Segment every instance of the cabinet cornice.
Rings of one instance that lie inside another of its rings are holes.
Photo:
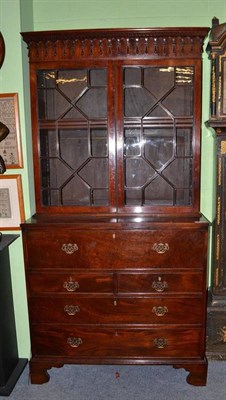
[[[114,29],[76,30],[25,32],[21,34],[28,46],[29,52],[29,57],[32,62],[38,61],[71,60],[79,58],[112,58],[139,57],[150,59],[169,57],[178,58],[186,56],[196,58],[200,58],[203,50],[203,41],[208,32],[208,28],[151,28],[147,29]]]

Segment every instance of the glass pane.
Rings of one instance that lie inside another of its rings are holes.
[[[72,101],[73,103],[83,94],[86,89],[88,85],[87,82],[88,78],[87,77],[87,72],[86,68],[81,70],[59,70],[57,74],[56,83],[56,87],[66,99]]]
[[[56,188],[60,188],[70,177],[72,173],[72,170],[61,160],[57,158],[53,158],[47,159],[43,158],[45,159],[41,159],[41,168],[42,186],[44,187],[48,187],[56,189]]]
[[[91,129],[91,152],[92,156],[96,157],[100,157],[107,156],[108,154],[108,147],[107,134],[107,130],[103,129]]]
[[[127,85],[134,85],[141,86],[142,70],[141,68],[125,68],[124,71],[124,84]]]
[[[79,110],[83,113],[89,118],[102,118],[107,117],[107,92],[105,88],[91,88],[87,90],[87,91],[80,99],[77,103],[77,106]]]
[[[168,182],[161,176],[157,176],[145,189],[145,200],[144,204],[147,205],[162,205],[173,206],[174,204],[174,190],[172,186],[169,182]]]
[[[86,121],[87,119],[87,117],[80,111],[76,105],[72,105],[68,107],[60,117],[63,120],[82,120]]]
[[[107,81],[106,70],[104,69],[93,69],[91,70],[90,71],[90,85],[93,86],[105,86],[107,85]]]
[[[126,186],[129,187],[141,187],[145,185],[153,175],[155,172],[153,168],[144,160],[141,158],[127,158],[126,161]]]
[[[166,177],[171,183],[174,187],[179,188],[190,188],[192,185],[192,160],[189,158],[177,158],[171,163],[170,163],[163,172],[164,177]]]
[[[108,160],[104,158],[92,158],[82,167],[78,173],[81,178],[92,188],[107,188],[108,186]]]
[[[167,128],[163,129],[156,129],[144,129],[144,154],[146,159],[150,161],[157,170],[162,168],[165,164],[171,160],[174,154],[174,131],[172,128],[168,129]]]
[[[172,117],[171,114],[172,113],[169,113],[167,109],[166,109],[161,105],[157,105],[148,115],[148,117],[161,118]]]
[[[108,201],[109,193],[107,189],[94,189],[92,195],[92,199],[93,205],[98,206],[106,206],[108,205]]]
[[[137,189],[133,189],[127,188],[125,190],[125,202],[127,205],[134,206],[142,206],[143,204],[143,197],[142,199],[143,193],[141,188]]]
[[[192,191],[193,190],[184,188],[185,189],[177,189],[176,192],[176,205],[181,206],[191,205],[192,203]]]
[[[188,86],[178,86],[167,96],[163,102],[163,105],[175,116],[191,116],[193,113],[193,91],[192,87]]]
[[[41,131],[40,129],[40,138],[39,136],[40,144],[40,153],[41,157],[55,157],[59,155],[58,149],[59,151],[58,140],[58,134],[57,130],[46,130],[42,129]]]
[[[177,135],[176,133],[177,140],[176,138],[177,143],[176,152],[177,156],[182,156],[180,157],[187,156],[192,156],[192,129],[186,128],[178,128],[177,131]]]
[[[62,189],[62,204],[64,205],[71,206],[75,205],[80,206],[84,206],[91,203],[90,194],[90,189],[88,185],[76,175],[67,183],[66,183]]]
[[[63,129],[59,131],[59,148],[61,159],[74,170],[77,170],[87,159],[90,155],[89,150],[89,134],[88,129]]]
[[[42,189],[42,203],[44,206],[53,205],[61,205],[61,194],[60,190],[48,189]]]
[[[125,116],[128,117],[138,117],[145,116],[155,104],[155,102],[150,93],[149,93],[143,88],[136,88],[132,87],[130,88],[126,88],[124,91],[124,98]]]
[[[158,100],[164,96],[168,91],[174,87],[174,68],[172,67],[163,67],[157,68],[151,67],[153,68],[145,68],[144,71],[144,87],[148,89]]]
[[[140,133],[140,129],[134,128],[126,128],[124,131],[124,151],[126,156],[133,156],[140,155],[141,153]]]

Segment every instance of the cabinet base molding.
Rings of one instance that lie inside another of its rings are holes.
[[[41,359],[33,358],[30,362],[30,378],[32,384],[40,384],[47,383],[50,378],[48,371],[52,368],[60,368],[67,364],[98,365],[132,365],[136,366],[143,365],[172,365],[176,369],[182,368],[189,372],[189,373],[186,379],[187,383],[196,386],[205,386],[207,381],[208,362],[206,358],[202,360],[193,360],[183,361],[175,359],[174,361],[162,360],[127,359],[120,360],[116,359],[106,359],[108,360],[100,359],[91,359],[84,361],[84,359],[79,360],[69,359],[50,360],[49,358],[46,360],[42,358]]]

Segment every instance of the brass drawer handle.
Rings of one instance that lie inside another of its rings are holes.
[[[67,343],[72,347],[76,348],[80,346],[83,342],[81,338],[74,337],[70,337],[67,339]]]
[[[61,250],[65,252],[65,253],[70,255],[77,251],[78,249],[78,245],[75,243],[66,243],[68,244],[63,244],[61,248]]]
[[[79,306],[75,305],[77,306],[71,305],[67,305],[64,307],[64,311],[69,315],[75,315],[75,314],[80,312],[80,310]]]
[[[165,306],[154,306],[152,309],[152,311],[156,316],[161,317],[165,315],[167,312],[168,314],[168,308]]]
[[[79,283],[77,281],[73,281],[71,277],[69,281],[65,281],[63,285],[63,289],[64,287],[67,291],[72,292],[76,291],[79,287]]]
[[[169,247],[168,243],[154,243],[154,246],[153,244],[152,249],[158,253],[159,254],[163,254],[167,252],[168,250],[169,252]]]
[[[152,288],[156,291],[158,292],[162,292],[166,289],[168,288],[168,283],[166,281],[162,281],[162,277],[160,276],[158,276],[158,280],[153,282],[152,284]]]
[[[167,340],[164,338],[155,338],[153,341],[154,346],[160,349],[166,348],[168,344]]]

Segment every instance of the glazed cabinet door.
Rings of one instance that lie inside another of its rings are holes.
[[[164,213],[174,214],[183,213],[198,215],[199,205],[198,195],[199,187],[200,94],[200,61],[178,60],[171,61],[171,65],[161,60],[138,61],[133,60],[129,62],[115,60],[79,64],[73,63],[73,68],[56,67],[34,70],[31,75],[36,77],[36,81],[33,85],[34,99],[37,98],[37,114],[34,118],[34,154],[36,177],[36,197],[39,211],[85,213],[123,212]]]
[[[181,61],[171,62],[171,65],[163,61],[156,61],[141,63],[122,63],[121,69],[118,69],[119,90],[118,113],[118,143],[123,145],[118,147],[118,163],[120,170],[119,208],[124,211],[153,212],[159,212],[166,211],[170,213],[179,212],[198,212],[197,196],[199,159],[196,146],[200,134],[197,122],[200,118],[200,111],[197,106],[197,101],[200,97],[199,70],[199,65],[194,63]]]
[[[36,81],[33,85],[34,99],[37,99],[37,122],[33,126],[38,126],[37,138],[35,147],[36,195],[40,208],[50,212],[56,212],[62,208],[65,213],[78,208],[79,212],[90,212],[100,210],[104,211],[115,210],[115,157],[114,146],[115,136],[113,120],[114,110],[114,83],[111,63],[102,63],[98,65],[90,64],[77,65],[75,62],[73,67],[54,67],[36,70]]]

